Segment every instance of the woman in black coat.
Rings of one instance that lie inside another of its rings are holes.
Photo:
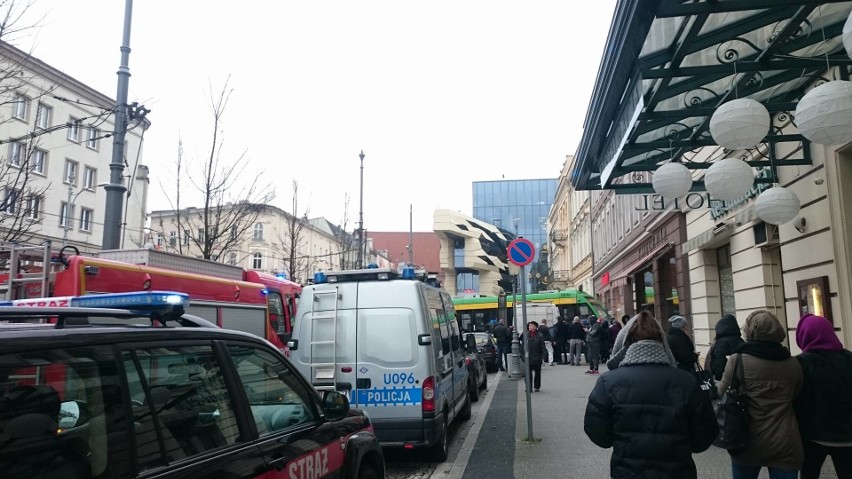
[[[720,381],[724,372],[727,361],[727,357],[734,354],[735,350],[740,344],[744,343],[739,325],[735,316],[730,314],[725,314],[717,323],[715,327],[716,337],[708,355],[710,364],[709,367],[717,381]]]
[[[698,357],[691,339],[683,329],[686,325],[686,320],[683,316],[675,315],[669,319],[670,328],[667,334],[667,339],[668,343],[676,362],[676,366],[681,369],[688,372],[694,372],[696,362]]]
[[[627,478],[652,477],[656,479],[693,479],[698,476],[691,454],[706,451],[718,433],[716,419],[709,403],[702,395],[694,375],[677,369],[663,343],[667,340],[657,321],[648,312],[642,312],[631,325],[624,340],[627,348],[619,367],[600,376],[589,398],[585,414],[584,429],[589,438],[600,447],[613,447],[610,474],[612,478]]]

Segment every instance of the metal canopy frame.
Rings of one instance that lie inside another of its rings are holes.
[[[843,26],[852,10],[852,1],[774,0],[619,0],[585,121],[584,129],[570,183],[579,190],[612,189],[619,193],[654,193],[647,173],[668,161],[679,161],[692,170],[706,169],[716,160],[735,154],[754,167],[769,167],[771,174],[755,181],[777,182],[777,167],[812,164],[808,142],[796,131],[793,114],[798,101],[809,89],[830,80],[849,80],[852,61],[845,51],[841,37]],[[736,98],[750,98],[762,102],[770,112],[773,124],[764,142],[749,150],[733,152],[716,145],[709,133],[710,117],[719,106]],[[702,175],[697,174],[691,191],[704,191]]]

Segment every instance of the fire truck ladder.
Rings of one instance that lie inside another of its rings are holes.
[[[338,306],[341,297],[336,285],[333,289],[314,292],[313,300],[314,304],[311,315],[311,332],[310,349],[312,381],[316,390],[320,391],[337,389],[337,350],[336,346]],[[324,351],[331,350],[331,362],[314,362],[318,349]],[[334,298],[334,309],[327,308],[319,309],[319,304],[323,298]],[[330,325],[332,328],[325,327]]]
[[[50,275],[52,271],[51,264],[51,243],[48,239],[43,245],[21,245],[13,242],[7,250],[9,255],[8,272],[8,279],[5,284],[0,284],[0,291],[6,300],[18,299],[24,292],[18,290],[19,286],[28,283],[40,282],[42,295],[47,296]],[[41,261],[41,271],[37,273],[21,273],[21,261]]]

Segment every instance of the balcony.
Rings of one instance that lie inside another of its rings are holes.
[[[552,242],[559,244],[564,244],[568,242],[569,236],[569,230],[560,228],[561,229],[552,229],[550,233],[550,237]]]

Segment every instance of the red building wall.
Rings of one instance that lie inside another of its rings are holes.
[[[440,267],[440,240],[434,232],[415,232],[411,234],[414,247],[414,264],[424,268],[427,272],[437,274],[439,280],[443,281],[443,274]],[[409,242],[409,232],[377,232],[371,231],[367,234],[372,240],[374,250],[387,250],[389,259],[396,264],[403,262],[407,263],[409,256],[407,246]]]

